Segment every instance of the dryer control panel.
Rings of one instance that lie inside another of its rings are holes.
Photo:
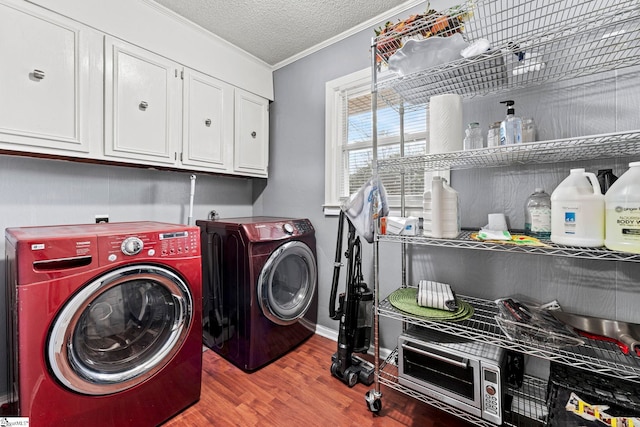
[[[314,233],[314,229],[310,221],[306,219],[284,220],[267,222],[259,222],[242,225],[250,239],[253,241],[263,241],[267,240],[271,241],[306,235]]]
[[[305,234],[309,233],[314,232],[314,229],[310,221],[305,219],[300,219],[302,220],[294,220],[293,223],[294,227],[297,229],[300,234]]]

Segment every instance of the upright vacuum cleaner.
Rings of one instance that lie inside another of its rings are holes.
[[[371,385],[374,379],[374,368],[372,364],[352,353],[366,353],[369,348],[372,324],[373,293],[363,281],[361,266],[361,243],[354,226],[341,209],[340,214],[333,279],[329,306],[331,319],[340,320],[337,352],[332,356],[331,373],[350,387],[354,386],[358,381],[366,385]],[[345,255],[347,259],[347,277],[345,291],[339,295],[339,304],[336,310],[336,299],[341,265],[341,256],[344,224],[345,220],[348,224],[348,245]]]

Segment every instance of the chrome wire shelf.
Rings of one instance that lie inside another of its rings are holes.
[[[456,322],[433,321],[422,317],[408,314],[397,309],[386,299],[380,302],[377,311],[379,315],[473,340],[480,341],[523,353],[594,372],[619,378],[640,381],[640,357],[625,355],[614,343],[584,338],[585,344],[577,346],[554,346],[534,340],[510,339],[502,332],[495,319],[499,312],[497,306],[494,302],[468,296],[458,296],[474,307],[474,314],[468,319]]]
[[[595,260],[635,262],[640,262],[640,255],[636,254],[613,251],[603,247],[596,248],[568,246],[556,244],[548,240],[541,240],[546,246],[530,246],[511,244],[506,244],[478,241],[471,238],[471,234],[475,231],[462,231],[457,239],[439,239],[422,236],[376,235],[376,238],[381,242],[394,242],[443,247],[519,253],[546,255]]]
[[[413,105],[427,104],[431,96],[446,93],[455,93],[465,97],[495,93],[516,88],[581,77],[640,64],[640,4],[635,0],[587,0],[577,1],[555,0],[470,0],[448,11],[419,17],[411,22],[388,28],[373,40],[372,47],[379,64],[385,66],[392,55],[409,39],[421,39],[436,36],[448,36],[459,32],[468,44],[484,38],[490,42],[491,48],[487,53],[469,58],[463,58],[438,65],[401,77],[394,75],[379,79],[375,88],[391,107],[398,107],[403,100],[406,109]]]
[[[507,393],[513,396],[513,400],[510,413],[505,413],[503,425],[516,427],[521,426],[532,426],[531,420],[538,421],[539,425],[545,425],[547,413],[545,398],[547,383],[543,380],[529,375],[525,375],[522,387],[518,389],[510,388]],[[378,381],[382,384],[462,419],[475,425],[486,427],[495,427],[495,424],[477,417],[448,404],[398,383],[397,361],[398,354],[397,347],[380,366],[378,373]]]
[[[381,170],[390,171],[405,172],[416,170],[430,170],[463,169],[509,166],[513,165],[555,163],[574,161],[581,161],[640,155],[640,131],[629,131],[627,132],[613,133],[580,137],[502,146],[435,154],[431,154],[379,160],[378,165]]]
[[[378,98],[398,112],[425,108],[431,96],[452,93],[467,98],[584,77],[584,82],[596,82],[586,77],[640,65],[640,0],[461,0],[462,4],[443,12],[431,11],[385,27],[372,43],[373,109],[380,108]],[[474,315],[465,321],[453,322],[434,321],[405,313],[394,308],[387,299],[375,302],[374,343],[378,338],[378,320],[380,316],[499,346],[511,350],[604,375],[640,382],[640,357],[625,354],[613,343],[584,338],[585,345],[560,347],[524,335],[512,340],[504,334],[496,322],[498,307],[494,302],[467,296],[460,296],[474,307]],[[529,164],[557,163],[640,156],[640,130],[446,153],[377,160],[376,166],[385,173],[398,173],[495,167]],[[374,288],[379,293],[378,242],[395,242],[432,246],[559,256],[597,260],[640,262],[640,255],[615,252],[604,248],[567,247],[546,241],[544,247],[525,246],[490,243],[472,240],[469,232],[464,232],[456,239],[436,239],[418,236],[377,235],[374,247]],[[475,57],[454,59],[440,64],[417,62],[403,68],[391,57],[411,39],[419,40],[436,36],[445,37],[459,35],[469,44],[486,38],[491,49]],[[376,369],[376,392],[380,383],[477,425],[490,427],[494,425],[399,384],[397,380],[396,351]],[[527,418],[539,421],[546,417],[544,394],[546,387],[543,381],[527,379],[528,389],[514,392],[517,408],[528,406],[527,395],[539,393]],[[507,420],[506,425],[531,425]],[[377,148],[377,135],[373,134],[373,148]]]

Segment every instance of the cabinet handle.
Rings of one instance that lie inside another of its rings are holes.
[[[35,69],[34,69],[32,74],[35,79],[40,80],[44,79],[45,75],[45,72],[41,70]]]
[[[145,111],[148,107],[148,103],[145,101],[141,101],[139,105],[139,109],[143,111]]]
[[[251,134],[251,137],[255,139],[257,135],[257,134],[254,130]]]
[[[208,127],[210,127],[212,122],[211,119],[206,119],[205,121],[205,125]]]

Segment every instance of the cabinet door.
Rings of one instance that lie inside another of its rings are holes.
[[[96,109],[88,107],[90,74],[96,70],[92,60],[101,55],[101,45],[98,51],[88,48],[85,37],[87,30],[73,22],[57,15],[36,9],[22,2],[20,10],[8,3],[0,5],[0,55],[2,62],[0,70],[0,139],[3,148],[13,149],[12,144],[21,144],[15,149],[54,154],[62,150],[88,153],[89,141],[84,135],[87,117]]]
[[[184,165],[194,166],[200,169],[224,172],[231,172],[233,167],[233,111],[234,103],[233,87],[223,82],[192,70],[185,70],[183,93],[183,149],[181,158]]]
[[[131,160],[141,160],[147,162],[173,165],[177,163],[177,151],[181,135],[181,95],[182,83],[178,64],[165,58],[115,39],[107,37],[105,41],[105,155]]]
[[[269,142],[268,105],[268,100],[236,88],[235,101],[235,133],[234,166],[235,172],[245,175],[266,177],[268,170],[268,146]]]

